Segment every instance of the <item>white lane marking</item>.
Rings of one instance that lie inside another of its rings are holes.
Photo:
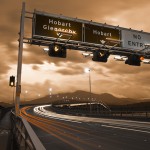
[[[122,125],[127,128],[136,128],[138,131],[138,129],[141,130],[150,130],[150,127],[147,127],[143,126],[145,127],[141,126],[140,126],[136,124],[135,125],[129,124],[131,125],[127,124],[123,124],[119,123],[120,124],[116,123],[108,123],[109,126],[118,126],[118,127]]]
[[[106,125],[100,125],[103,127],[113,128],[125,130],[135,131],[136,132],[149,133],[150,135],[150,132],[148,131],[139,130],[130,128],[129,130],[129,128],[119,127]]]

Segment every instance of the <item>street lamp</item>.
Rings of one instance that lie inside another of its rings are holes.
[[[52,88],[49,88],[49,92],[53,91],[52,90]]]
[[[91,72],[90,68],[86,68],[84,69],[85,73],[89,73],[89,84],[90,96],[90,114],[92,109],[91,106],[91,77],[90,72]]]
[[[26,96],[28,92],[28,91],[26,89],[24,97],[24,102],[27,98]]]
[[[27,94],[28,92],[26,89],[25,93]]]
[[[50,92],[52,92],[52,88],[50,88],[48,89],[50,93],[49,92],[50,98],[52,97],[52,93]]]

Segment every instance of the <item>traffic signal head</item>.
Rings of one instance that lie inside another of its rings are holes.
[[[50,46],[49,44],[49,48],[48,55],[52,57],[57,57],[66,58],[66,47],[62,45],[55,44],[51,44]]]
[[[94,51],[93,54],[93,58],[92,59],[93,61],[102,62],[107,62],[109,55],[110,55],[109,52],[104,52]]]
[[[9,86],[14,87],[15,85],[15,76],[10,76],[9,85]]]
[[[137,55],[132,55],[128,56],[128,58],[125,62],[125,64],[136,66],[140,66],[141,64],[141,58],[140,60],[141,57]]]

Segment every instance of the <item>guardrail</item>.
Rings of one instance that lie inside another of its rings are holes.
[[[12,111],[12,117],[11,115],[12,121],[12,132],[14,137],[13,137],[16,143],[17,147],[17,149],[22,150],[46,150],[45,148],[33,130],[30,125],[25,119],[20,117],[16,117],[14,113]]]
[[[139,118],[144,119],[150,119],[150,111],[112,111],[111,114],[111,116],[115,117],[130,118],[138,118],[141,119]]]
[[[56,113],[61,113],[74,115],[85,116],[99,117],[116,118],[133,119],[139,119],[150,120],[150,111],[117,111],[101,110],[91,110],[91,111],[88,109],[84,110],[86,109],[80,109],[76,108],[72,109],[68,107],[57,107],[53,106],[52,109],[52,110],[58,112]]]
[[[10,111],[11,108],[7,107],[9,108],[0,107],[0,121],[2,119],[5,114],[9,111]]]

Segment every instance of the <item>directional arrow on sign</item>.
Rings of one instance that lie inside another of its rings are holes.
[[[102,40],[99,41],[103,44],[105,44],[106,41]]]

